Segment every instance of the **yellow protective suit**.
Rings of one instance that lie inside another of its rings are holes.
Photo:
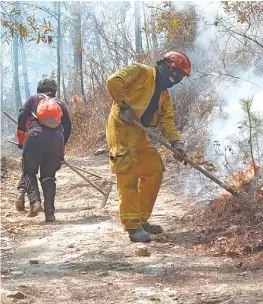
[[[119,107],[123,99],[131,106],[139,120],[149,104],[155,89],[155,84],[156,72],[155,68],[140,64],[132,64],[116,72],[108,78],[108,88],[113,100],[112,106],[107,125],[107,139],[109,150],[110,163],[112,171],[117,177],[117,185],[119,194],[120,210],[120,218],[122,223],[126,229],[134,229],[138,228],[148,220],[151,214],[162,180],[162,173],[164,168],[161,157],[152,144],[147,134],[138,127],[121,121]],[[159,124],[161,131],[168,141],[180,140],[180,136],[175,127],[173,119],[173,108],[171,98],[167,90],[161,92],[159,103],[159,108],[152,120],[151,125],[156,126]]]

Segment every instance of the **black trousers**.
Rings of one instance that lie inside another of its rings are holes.
[[[25,180],[24,173],[23,173],[19,181],[17,188],[18,190],[23,189],[26,193],[26,185]],[[23,159],[22,161],[22,168],[23,166]]]
[[[44,194],[44,199],[49,191],[49,200],[54,202],[55,192],[55,175],[61,166],[61,156],[64,146],[64,141],[62,131],[47,128],[41,129],[43,128],[35,130],[29,130],[26,140],[23,147],[23,158],[22,162],[23,176],[22,175],[20,186],[25,184],[28,197],[31,205],[41,201],[36,175],[40,168],[40,180]],[[52,194],[50,198],[50,193]],[[48,183],[44,182],[48,181]]]

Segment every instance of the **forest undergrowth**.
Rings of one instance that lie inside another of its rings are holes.
[[[205,210],[197,210],[194,208],[185,216],[191,218],[196,231],[200,232],[202,241],[190,249],[195,250],[207,251],[211,253],[215,256],[227,256],[240,259],[239,266],[243,265],[252,266],[263,266],[263,210],[262,206],[263,202],[263,189],[258,189],[256,184],[258,178],[254,176],[251,163],[244,171],[234,172],[230,178],[233,184],[236,188],[239,194],[238,196],[233,196],[227,193],[223,193],[217,199],[213,200]]]

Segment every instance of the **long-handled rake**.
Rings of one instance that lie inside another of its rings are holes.
[[[203,174],[210,179],[220,186],[233,195],[238,195],[238,192],[234,190],[233,190],[231,186],[225,183],[224,183],[216,177],[195,163],[187,157],[185,155],[184,160],[185,161],[194,168],[201,172]],[[163,139],[158,137],[154,132],[146,128],[140,123],[136,120],[134,118],[133,122],[135,125],[139,127],[144,131],[159,142],[176,155],[179,153],[173,148],[164,140]]]

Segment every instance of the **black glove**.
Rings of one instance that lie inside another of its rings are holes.
[[[122,101],[122,105],[120,105],[120,119],[125,122],[130,123],[132,124],[134,119],[137,120],[137,119],[136,115],[134,111],[129,104],[125,103],[125,101]]]
[[[18,144],[18,148],[21,149],[23,149],[23,144]]]
[[[178,153],[174,154],[175,159],[176,159],[181,162],[183,161],[184,161],[184,164],[185,165],[188,163],[185,161],[184,160],[184,157],[186,157],[186,155],[183,142],[182,143],[179,139],[178,141],[175,141],[170,143],[171,145]]]

